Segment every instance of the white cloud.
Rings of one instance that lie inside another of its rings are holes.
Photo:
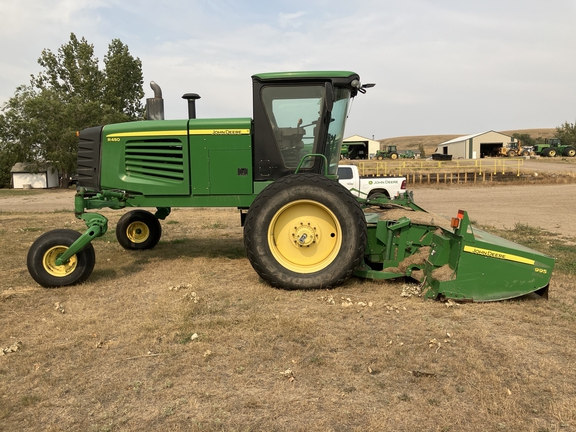
[[[300,18],[306,15],[306,12],[300,11],[301,12],[289,13],[280,13],[278,18],[278,22],[281,28],[297,28],[302,26],[304,24]]]

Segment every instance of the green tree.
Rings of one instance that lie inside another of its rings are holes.
[[[567,145],[576,146],[576,125],[573,123],[566,122],[561,126],[556,128],[556,132],[555,137],[560,139],[560,140],[563,145]]]
[[[419,142],[418,147],[420,154],[420,158],[424,159],[426,158],[426,154],[424,146],[424,144]]]
[[[33,96],[34,92],[30,86],[21,86],[17,88],[14,96],[7,102],[3,108],[4,112],[0,117],[0,187],[5,187],[10,186],[11,176],[10,171],[16,162],[31,161],[36,160],[38,156],[38,146],[34,144],[37,142],[38,136],[34,127],[30,125],[30,120],[22,108]]]
[[[30,162],[38,164],[47,160],[63,174],[65,179],[76,170],[77,139],[76,131],[92,126],[141,119],[144,112],[140,99],[144,96],[141,61],[130,54],[127,46],[115,38],[110,45],[104,61],[105,67],[103,71],[98,68],[99,61],[94,55],[94,47],[83,38],[79,40],[72,32],[69,42],[59,48],[58,52],[54,53],[47,49],[43,50],[38,62],[44,68],[39,74],[31,77],[30,85],[19,87],[12,98],[3,106],[0,116],[0,152],[4,155],[0,159],[0,187],[7,186],[10,178],[9,171],[15,162]]]
[[[143,118],[144,108],[141,101],[144,97],[142,68],[142,64],[140,59],[132,57],[127,46],[122,43],[119,39],[114,39],[108,47],[108,52],[104,59],[105,69],[105,77],[103,89],[103,101],[117,112],[125,114],[130,121]]]
[[[512,136],[522,143],[523,146],[529,146],[527,147],[534,146],[536,143],[536,139],[532,138],[530,134],[524,133],[514,133]]]
[[[43,50],[38,62],[44,69],[36,77],[32,76],[31,86],[39,90],[48,89],[55,91],[63,101],[70,102],[74,97],[83,102],[101,100],[104,77],[104,73],[98,69],[98,60],[94,55],[94,47],[83,38],[79,41],[73,32],[69,42],[59,48],[56,54],[47,49]]]

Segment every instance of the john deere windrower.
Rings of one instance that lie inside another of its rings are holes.
[[[84,282],[90,275],[96,263],[92,240],[106,233],[109,224],[105,216],[89,210],[102,209],[157,208],[154,213],[140,209],[127,211],[116,225],[116,238],[125,249],[151,249],[160,241],[162,230],[160,222],[170,215],[171,207],[234,207],[239,209],[247,256],[258,275],[272,286],[288,289],[309,289],[335,287],[353,275],[375,279],[410,277],[421,283],[428,297],[476,301],[500,300],[533,293],[546,297],[554,263],[553,258],[471,227],[466,211],[460,212],[450,221],[428,213],[415,204],[410,193],[395,199],[357,199],[335,180],[350,100],[374,84],[361,85],[358,74],[345,71],[259,73],[253,76],[253,118],[197,119],[195,103],[199,95],[188,93],[189,119],[164,121],[161,89],[153,83],[155,97],[148,100],[147,120],[88,128],[79,133],[78,158],[78,188],[75,200],[75,215],[87,224],[85,232],[59,229],[44,233],[32,244],[26,262],[31,276],[43,287],[56,287]]]

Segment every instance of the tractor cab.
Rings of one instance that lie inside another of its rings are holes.
[[[357,74],[350,72],[290,72],[253,75],[253,102],[254,106],[253,157],[254,181],[263,181],[277,179],[295,172],[308,172],[336,176],[337,162],[340,158],[345,123],[350,99],[363,90]]]

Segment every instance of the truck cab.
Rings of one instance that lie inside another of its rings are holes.
[[[374,198],[378,196],[393,199],[401,194],[406,193],[406,177],[400,176],[364,177],[360,175],[357,165],[338,165],[338,181],[345,187],[355,196],[360,198],[369,199]]]

